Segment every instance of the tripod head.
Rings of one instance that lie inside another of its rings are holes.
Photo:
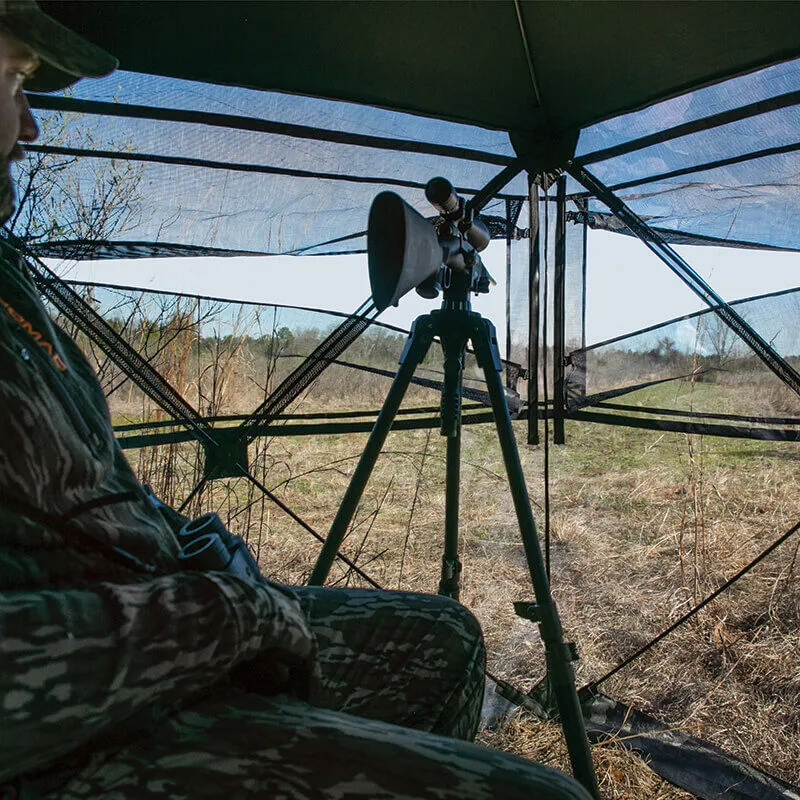
[[[422,296],[433,300],[444,289],[445,303],[454,301],[467,302],[469,293],[486,293],[494,282],[480,259],[479,253],[487,247],[491,239],[488,228],[456,192],[450,182],[443,178],[434,178],[426,185],[425,196],[439,213],[437,217],[427,220],[394,192],[383,192],[376,197],[370,209],[368,228],[368,260],[370,280],[374,302],[379,311],[399,303],[399,299],[413,288]]]

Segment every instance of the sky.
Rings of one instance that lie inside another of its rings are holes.
[[[70,279],[117,284],[147,289],[194,293],[228,299],[301,306],[350,313],[371,295],[366,255],[305,257],[278,256],[264,257],[198,258],[115,260],[78,263],[68,271],[59,273]],[[473,309],[493,321],[503,337],[501,352],[504,346],[505,326],[505,243],[494,241],[483,255],[484,264],[498,283],[487,295],[473,296]],[[381,314],[380,321],[408,329],[415,318],[439,307],[440,301],[423,299],[411,291],[396,308],[390,307]]]
[[[194,293],[228,299],[301,306],[352,313],[370,294],[366,255],[318,257],[256,257],[147,259],[80,262],[63,275],[71,279],[119,284],[143,289]],[[587,290],[587,343],[599,342],[702,309],[705,305],[655,256],[636,239],[614,233],[590,231],[588,245]],[[676,248],[726,301],[800,286],[800,254],[713,247],[682,247]],[[473,296],[473,309],[493,321],[497,329],[501,354],[505,347],[505,243],[495,241],[483,254],[484,263],[497,282],[488,295]],[[407,329],[415,317],[438,307],[439,301],[424,300],[411,291],[396,308],[388,308],[378,319]]]

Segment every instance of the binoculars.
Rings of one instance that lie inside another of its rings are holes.
[[[203,515],[185,524],[177,533],[180,545],[178,557],[185,570],[216,571],[223,571],[251,581],[262,581],[263,579],[256,561],[246,543],[238,536],[231,534],[225,527],[216,513],[211,512]]]

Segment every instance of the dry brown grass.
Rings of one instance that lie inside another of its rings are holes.
[[[592,756],[603,800],[690,800],[693,796],[671,785],[654,773],[638,755],[629,750],[618,746],[621,742],[609,741],[592,746]],[[569,761],[559,726],[551,722],[539,721],[520,713],[497,731],[483,731],[478,738],[480,742],[490,747],[512,753],[569,773]]]

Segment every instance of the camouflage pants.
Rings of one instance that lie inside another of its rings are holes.
[[[479,722],[484,685],[485,655],[482,633],[475,618],[459,604],[442,597],[397,592],[353,591],[306,587],[297,591],[318,643],[322,679],[312,698],[313,705],[463,739],[473,739]]]
[[[448,799],[481,798],[586,798],[581,789],[563,774],[449,737],[473,738],[477,726],[483,689],[484,655],[481,633],[475,618],[454,602],[433,596],[308,588],[298,591],[319,643],[323,676],[311,704],[286,695],[267,697],[229,687],[166,718],[147,737],[116,752],[100,766],[85,769],[49,798],[127,800],[138,798],[316,798]]]

